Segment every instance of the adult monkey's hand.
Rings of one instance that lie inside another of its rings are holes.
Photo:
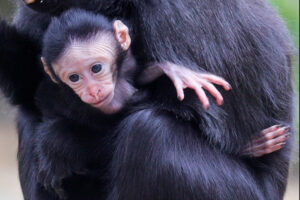
[[[290,127],[286,126],[276,125],[263,130],[252,142],[247,145],[245,149],[242,153],[242,156],[251,157],[260,157],[266,154],[269,154],[273,152],[277,151],[281,149],[285,146],[286,142],[290,137],[290,132],[289,134]]]
[[[35,10],[41,12],[45,12],[50,13],[54,15],[58,15],[59,14],[68,8],[70,4],[69,4],[70,2],[65,0],[61,1],[63,0],[23,0],[26,5]],[[74,2],[76,2],[75,0]]]

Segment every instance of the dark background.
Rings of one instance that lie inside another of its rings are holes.
[[[0,200],[23,200],[18,179],[17,162],[16,156],[17,148],[17,135],[14,121],[16,109],[9,106],[1,93],[0,94]],[[297,104],[296,118],[297,139],[295,143],[294,154],[291,165],[288,189],[286,195],[285,200],[299,200],[299,150],[298,148],[299,144],[299,56],[295,56],[293,68],[294,72],[295,88],[297,92],[296,104]],[[271,2],[285,20],[290,31],[296,47],[299,48],[299,4],[298,0],[269,0]],[[0,17],[5,19],[11,22],[15,8],[15,4],[13,0],[0,0]],[[1,67],[7,67],[5,66],[0,66]]]

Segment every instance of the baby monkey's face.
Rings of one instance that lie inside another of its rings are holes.
[[[117,61],[121,51],[126,51],[130,47],[131,41],[128,31],[128,27],[124,25],[121,21],[117,20],[113,24],[114,33],[108,32],[100,32],[87,40],[73,39],[59,58],[52,62],[51,65],[55,74],[60,80],[66,84],[80,97],[82,101],[94,107],[99,109],[103,112],[109,114],[116,112],[121,109],[123,105],[119,99],[115,97],[115,92],[117,80]],[[57,82],[46,63],[44,58],[41,58],[46,72],[54,82]]]
[[[114,97],[114,92],[116,84],[116,57],[117,57],[114,38],[107,35],[103,35],[95,40],[90,40],[93,42],[79,42],[75,41],[68,47],[66,52],[56,62],[52,64],[55,73],[59,78],[63,82],[73,89],[76,94],[80,97],[82,101],[105,112],[109,107]]]

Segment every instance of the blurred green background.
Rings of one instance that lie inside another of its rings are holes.
[[[296,141],[294,151],[294,155],[291,164],[290,173],[289,188],[287,195],[286,200],[293,200],[299,199],[299,1],[297,0],[269,0],[274,6],[280,14],[285,21],[289,29],[297,51],[297,55],[293,59],[293,66],[294,78],[296,94],[296,119],[295,123],[296,129]]]
[[[14,123],[15,109],[9,106],[1,94],[0,95],[0,200],[21,200],[22,198],[21,192],[18,180],[17,164],[16,160],[17,144],[17,137]],[[296,121],[297,137],[295,145],[293,158],[291,163],[290,176],[285,200],[298,200],[299,198],[299,147],[299,56],[298,53],[293,59],[293,65],[295,88],[297,93],[296,98],[297,111],[296,114]],[[269,0],[285,21],[289,29],[296,48],[299,52],[299,0]],[[0,0],[0,17],[11,21],[15,5],[12,1],[6,0]]]

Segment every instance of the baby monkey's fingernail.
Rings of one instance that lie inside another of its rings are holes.
[[[283,142],[283,144],[282,142],[280,146],[283,147],[285,146],[286,142]]]
[[[224,102],[223,100],[219,101],[218,105],[219,104],[221,107],[224,103]]]
[[[184,99],[184,97],[182,96],[177,96],[177,98],[181,101],[185,100]]]
[[[232,88],[233,87],[229,84],[227,84],[228,89],[231,90]]]
[[[276,125],[275,128],[279,128],[283,126],[280,124],[278,125]]]
[[[289,138],[290,137],[290,133],[288,133],[284,135],[285,138]]]

